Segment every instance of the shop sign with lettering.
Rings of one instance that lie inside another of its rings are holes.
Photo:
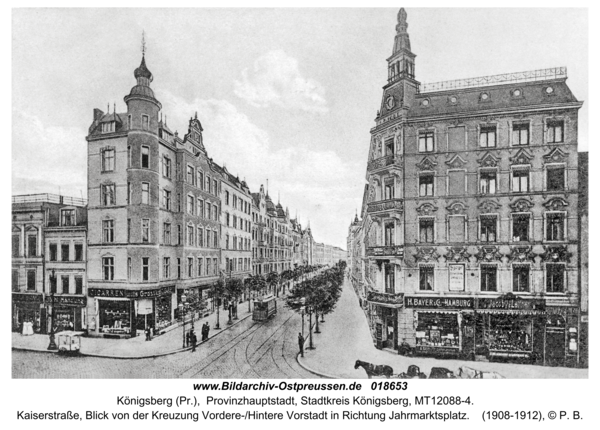
[[[38,294],[18,293],[12,293],[12,298],[14,302],[35,303],[42,303],[43,299],[42,298],[42,294]]]
[[[532,300],[516,298],[478,298],[477,303],[477,309],[488,309],[511,310],[545,310],[545,303],[543,300],[535,299]]]
[[[54,304],[58,306],[66,306],[81,307],[85,307],[87,302],[86,297],[70,296],[60,296],[54,295]],[[46,304],[51,304],[53,299],[49,296],[46,296]]]
[[[88,295],[91,297],[120,298],[152,298],[161,296],[165,294],[172,293],[175,287],[169,286],[167,287],[163,287],[159,289],[147,290],[137,290],[115,289],[88,288]]]
[[[474,299],[466,297],[465,298],[459,297],[412,297],[406,296],[404,302],[406,308],[424,308],[447,309],[472,309],[474,305]]]

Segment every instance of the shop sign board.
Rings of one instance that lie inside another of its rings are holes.
[[[470,297],[423,297],[405,296],[405,300],[404,303],[406,308],[424,308],[447,309],[472,309],[474,306],[474,299]]]
[[[138,290],[114,289],[88,288],[88,296],[92,297],[119,298],[152,298],[161,296],[165,294],[172,293],[175,287],[169,286],[157,289],[147,290]]]
[[[42,303],[43,299],[42,294],[20,293],[12,293],[12,298],[13,302],[30,303]]]
[[[510,298],[504,298],[501,297],[497,298],[478,298],[477,303],[477,309],[481,309],[483,310],[487,309],[494,310],[492,309],[503,310],[521,310],[525,311],[536,310],[540,311],[545,309],[545,304],[544,300],[534,299],[528,300],[530,299]]]
[[[465,266],[461,264],[449,264],[449,291],[464,291],[464,285],[465,281],[464,272]]]
[[[59,296],[55,295],[53,301],[56,306],[66,306],[81,307],[85,307],[87,303],[86,297],[76,296]],[[46,295],[46,304],[52,304],[52,298]]]

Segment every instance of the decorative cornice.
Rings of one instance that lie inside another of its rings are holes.
[[[437,252],[436,248],[430,247],[420,247],[414,255],[415,262],[437,262],[440,256]]]
[[[475,256],[478,262],[489,262],[496,261],[501,262],[503,255],[499,251],[498,246],[482,246],[478,248],[478,252]]]
[[[572,253],[568,252],[566,245],[560,245],[556,246],[543,246],[544,252],[540,256],[543,262],[562,262],[569,263]]]
[[[515,165],[526,164],[530,164],[533,157],[528,151],[522,148],[518,150],[518,151],[514,156],[509,158],[511,164]]]
[[[466,208],[467,208],[465,204],[461,202],[455,202],[446,207],[446,209],[449,215],[454,215],[463,214],[466,212]]]
[[[453,168],[456,168],[463,167],[467,164],[466,161],[462,159],[459,154],[456,154],[453,158],[445,163],[447,165]]]
[[[512,246],[511,249],[510,254],[507,255],[508,259],[510,263],[519,262],[534,262],[536,254],[532,252],[532,246]]]
[[[558,210],[562,210],[566,209],[568,205],[568,201],[562,198],[558,197],[551,199],[547,202],[542,205],[548,210],[556,211]]]
[[[425,156],[416,166],[418,169],[423,171],[428,170],[433,170],[438,164],[436,161],[432,160],[429,156]]]
[[[509,204],[509,206],[512,210],[514,212],[525,212],[530,211],[534,204],[532,201],[522,198],[521,198],[512,203]]]
[[[467,247],[449,247],[447,253],[445,257],[447,261],[456,262],[468,262],[471,254],[467,252]]]
[[[478,205],[478,209],[479,209],[481,213],[491,213],[496,211],[501,208],[501,206],[497,201],[491,200],[484,200]]]
[[[438,210],[438,207],[437,207],[430,203],[424,203],[415,209],[420,216],[427,216],[431,215]]]
[[[547,154],[543,156],[544,162],[544,164],[551,163],[559,162],[563,162],[567,160],[568,159],[568,155],[564,153],[561,149],[557,147],[552,150]]]
[[[490,152],[486,152],[481,159],[477,160],[481,167],[497,167],[499,159]]]

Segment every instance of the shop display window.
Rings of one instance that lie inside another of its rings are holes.
[[[101,332],[106,333],[130,333],[130,301],[110,301],[102,300],[99,301],[100,311],[100,322]]]
[[[427,347],[459,347],[459,333],[458,318],[456,313],[450,313],[446,314],[438,313],[420,313],[418,316],[418,323],[416,331],[416,345]]]
[[[489,319],[487,342],[491,351],[497,351],[532,352],[532,330],[533,326],[531,317],[524,318],[511,314],[500,314],[498,315],[489,315]]]

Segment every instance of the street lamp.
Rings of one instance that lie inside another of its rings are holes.
[[[55,271],[53,268],[50,277],[50,286],[51,308],[51,319],[49,339],[49,344],[46,350],[57,350],[58,348],[55,341],[54,327],[55,321],[54,293],[53,286],[56,286],[56,276]]]
[[[181,294],[181,301],[178,306],[179,310],[182,320],[183,324],[182,325],[183,329],[182,334],[182,348],[186,348],[186,333],[185,328],[186,322],[185,318],[186,308],[186,301],[185,303],[186,298],[185,294]]]

